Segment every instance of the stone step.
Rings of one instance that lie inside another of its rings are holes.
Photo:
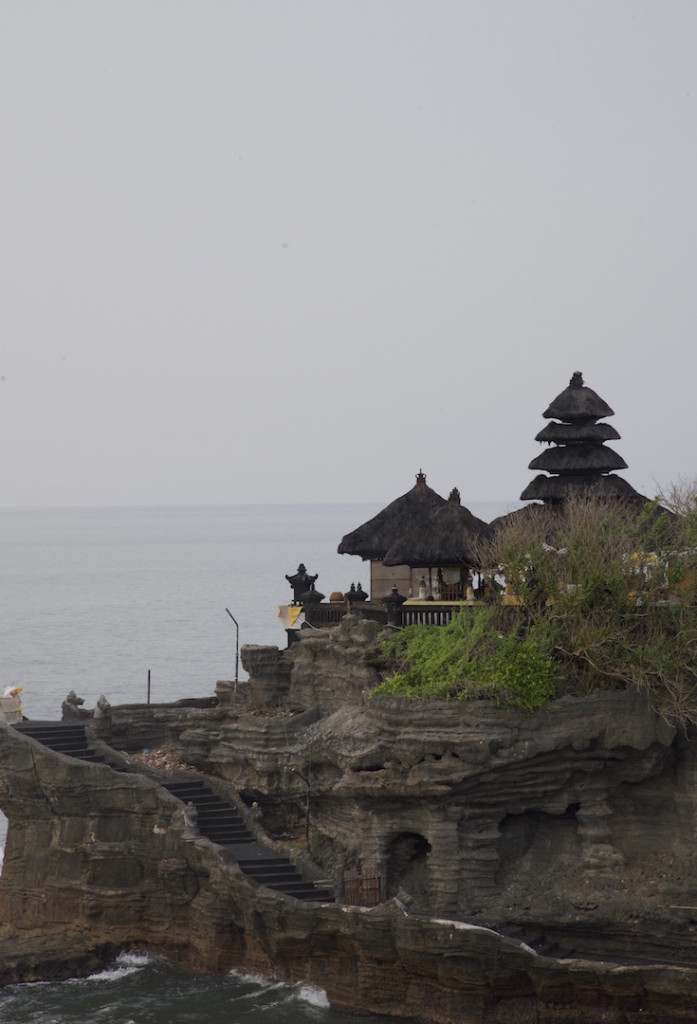
[[[227,837],[219,837],[215,838],[206,835],[205,838],[207,838],[216,845],[223,847],[244,845],[248,846],[254,842],[253,837],[248,833],[245,835],[241,835],[238,837],[231,836]]]
[[[217,833],[238,833],[242,831],[249,832],[245,823],[240,819],[225,819],[221,820],[216,818],[212,819],[197,819],[197,824],[200,830],[209,833],[213,831]]]
[[[311,901],[325,902],[332,901],[331,895],[325,890],[319,890],[310,884],[302,882],[298,884],[294,883],[263,883],[266,887],[293,897],[297,899],[301,899]]]
[[[219,797],[196,794],[192,794],[190,801],[200,808],[208,810],[218,808],[222,809],[231,807],[233,805]]]
[[[243,825],[236,827],[219,828],[215,826],[208,826],[204,825],[199,825],[199,833],[214,842],[223,842],[229,839],[244,839],[248,842],[253,842],[254,840],[252,835],[247,828]]]
[[[266,856],[267,852],[265,848],[259,847],[260,853],[259,857],[239,859],[238,863],[243,870],[248,867],[281,865],[291,863],[287,857],[272,854]]]
[[[80,722],[71,722],[40,720],[24,720],[18,723],[14,726],[22,731],[61,731],[66,732],[85,729],[85,724]]]
[[[22,734],[52,749],[61,751],[69,749],[83,748],[87,746],[87,740],[84,734],[72,737],[59,737],[45,736],[24,732]]]
[[[229,835],[233,839],[237,839],[242,836],[247,836],[250,842],[252,842],[252,835],[248,827],[244,824],[238,825],[228,825],[225,827],[214,825],[199,824],[199,832],[208,839],[227,839]]]
[[[16,731],[36,739],[41,742],[46,743],[74,743],[85,742],[85,732],[84,728],[78,731],[68,733],[64,731],[56,732],[25,729],[17,727]]]
[[[252,864],[247,864],[242,868],[246,874],[255,877],[264,877],[272,875],[294,875],[301,878],[291,861],[281,861],[278,863],[272,863],[268,865],[256,862]],[[241,862],[237,862],[242,866]]]
[[[64,749],[56,748],[48,744],[44,744],[45,748],[52,750],[65,756],[78,758],[78,759],[89,756],[94,753],[94,750],[86,747],[80,748],[73,747]]]
[[[187,792],[205,794],[212,794],[212,790],[200,781],[184,781],[168,780],[157,780],[162,787],[173,793]]]
[[[307,884],[300,874],[296,871],[292,869],[289,871],[284,871],[280,870],[263,873],[248,871],[242,872],[252,878],[265,885],[270,885],[273,883],[285,884],[286,883],[298,883]]]
[[[191,801],[193,805],[196,809],[200,818],[217,819],[233,816],[239,820],[242,820],[238,810],[229,804],[223,804],[220,806],[213,806],[205,804],[201,804],[196,801]]]
[[[240,821],[236,822],[227,822],[207,821],[197,822],[200,830],[204,831],[208,834],[212,833],[221,834],[239,834],[243,833],[250,834],[248,829],[244,822]]]

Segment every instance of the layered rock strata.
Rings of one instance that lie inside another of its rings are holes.
[[[278,842],[310,840],[302,856],[335,882],[339,905],[300,905],[243,877],[230,853],[203,839],[187,823],[181,804],[150,779],[74,762],[3,726],[0,747],[0,805],[10,822],[0,893],[6,959],[3,980],[41,975],[40,956],[59,973],[61,949],[72,971],[79,956],[98,956],[123,946],[143,945],[198,968],[221,970],[234,966],[321,985],[337,1005],[445,1022],[566,1021],[688,1020],[697,1001],[697,889],[693,840],[697,823],[697,763],[693,739],[668,726],[635,690],[562,698],[534,715],[475,704],[370,700],[367,694],[380,676],[380,661],[375,626],[347,621],[339,629],[305,635],[288,650],[243,648],[249,683],[218,685],[218,707],[103,707],[89,727],[94,741],[122,750],[137,750],[144,736],[243,796],[264,831]],[[379,906],[352,906],[347,882],[355,878],[376,882]]]

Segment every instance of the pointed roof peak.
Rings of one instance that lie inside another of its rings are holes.
[[[598,486],[605,493],[626,497],[634,491],[627,482],[613,475],[614,470],[627,468],[624,459],[606,445],[605,440],[620,437],[615,428],[597,421],[614,415],[612,408],[594,391],[585,385],[581,371],[574,371],[567,387],[552,402],[542,415],[551,422],[537,435],[536,440],[550,443],[550,447],[530,462],[529,469],[542,469],[552,476],[538,475],[521,494],[521,500],[559,501],[572,491]]]
[[[583,421],[594,421],[614,415],[612,408],[594,391],[585,385],[582,373],[577,371],[572,374],[569,386],[556,397],[543,414],[544,419],[556,419],[566,423],[571,423]]]

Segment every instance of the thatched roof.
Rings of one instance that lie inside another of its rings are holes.
[[[615,470],[628,468],[626,462],[614,450],[603,444],[571,444],[564,446],[555,446],[547,449],[531,461],[528,468],[544,470],[550,473],[563,473],[590,472],[606,473]]]
[[[658,518],[675,519],[675,514],[662,506],[653,504],[649,498],[639,493],[620,477],[612,476],[598,478],[594,477],[570,486],[568,479],[564,481],[561,489],[557,489],[560,478],[538,477],[530,486],[530,491],[538,481],[545,490],[551,487],[553,500],[545,504],[532,503],[492,520],[490,526],[494,532],[519,523],[540,521],[545,529],[547,542],[556,544],[556,526],[559,516],[563,516],[565,499],[586,498],[613,501],[630,514],[639,515],[648,511],[647,528]],[[543,499],[542,494],[534,493],[529,496],[534,503]]]
[[[584,491],[605,498],[619,498],[627,501],[644,503],[649,500],[640,494],[624,479],[614,475],[600,476],[593,474],[584,474],[549,477],[540,474],[526,487],[521,496],[521,500],[561,501],[572,493],[580,493]]]
[[[534,503],[522,507],[502,515],[493,519],[489,525],[491,529],[494,533],[500,529],[519,522],[525,523],[529,520],[534,521],[539,518],[544,522],[548,520],[552,520],[556,512],[556,506],[539,504]],[[552,535],[550,531],[550,539]]]
[[[576,371],[573,375],[567,388],[556,397],[543,414],[544,418],[562,421],[549,424],[535,436],[539,442],[547,442],[552,445],[529,463],[529,469],[543,470],[554,475],[550,478],[540,475],[529,484],[520,496],[522,500],[540,500],[552,503],[561,501],[568,493],[578,493],[580,489],[591,489],[601,496],[633,500],[644,500],[627,482],[618,477],[606,475],[628,467],[624,459],[604,443],[607,439],[618,439],[620,435],[613,427],[594,421],[614,414],[610,406],[591,389],[585,386],[581,372]]]
[[[424,523],[436,509],[446,504],[446,500],[426,484],[426,477],[420,470],[412,489],[392,502],[373,518],[350,533],[344,536],[338,547],[338,553],[343,554],[357,555],[365,559],[383,559],[391,546],[414,528],[422,527]]]
[[[386,566],[407,565],[414,567],[436,567],[464,565],[472,569],[480,564],[479,549],[481,542],[491,536],[491,529],[487,523],[475,516],[465,507],[460,504],[459,493],[454,491],[447,503],[437,508],[429,517],[406,533],[389,548],[383,560]]]
[[[582,442],[595,442],[602,443],[608,440],[615,440],[620,439],[620,435],[613,425],[605,423],[591,423],[584,421],[575,423],[564,423],[552,422],[547,424],[535,437],[537,441],[564,445]]]
[[[578,371],[573,374],[568,387],[557,396],[543,414],[545,419],[557,419],[567,423],[572,423],[587,420],[595,421],[615,414],[608,404],[591,389],[584,385],[582,374]]]

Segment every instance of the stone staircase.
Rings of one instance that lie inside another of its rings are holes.
[[[36,740],[51,750],[94,764],[107,764],[105,757],[96,753],[94,749],[89,746],[86,736],[85,725],[77,723],[64,723],[60,721],[23,721],[12,726],[15,730]]]
[[[157,782],[185,804],[191,804],[196,812],[196,821],[200,834],[214,843],[231,850],[242,872],[267,887],[300,900],[310,901],[331,902],[334,898],[328,889],[318,888],[313,883],[305,881],[289,859],[255,841],[235,807],[215,794],[201,779],[177,780],[159,778]]]
[[[214,793],[204,781],[196,778],[174,779],[161,777],[153,780],[185,804],[191,804],[196,813],[196,824],[201,835],[232,853],[243,873],[261,885],[302,901],[333,902],[335,896],[326,888],[316,887],[313,883],[305,881],[289,859],[255,841],[236,807]],[[58,721],[23,721],[12,726],[19,732],[36,740],[52,750],[91,764],[107,764],[112,770],[126,772],[127,768],[109,764],[106,758],[89,746],[84,724]]]

